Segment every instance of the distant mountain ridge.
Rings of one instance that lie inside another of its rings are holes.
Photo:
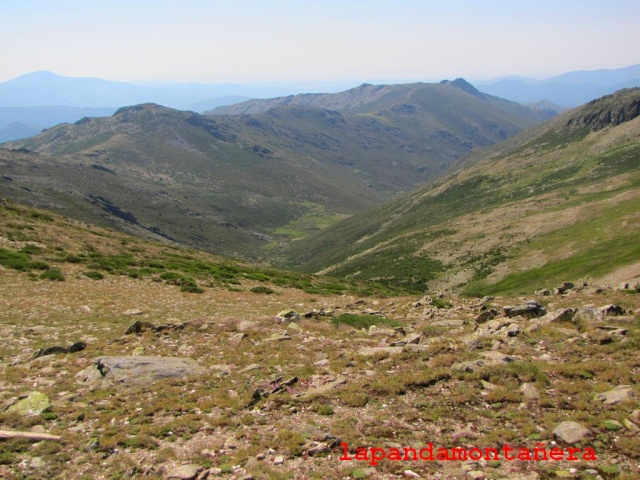
[[[0,183],[0,192],[18,199],[104,224],[129,229],[159,232],[172,240],[210,251],[240,256],[269,257],[279,243],[305,236],[351,214],[362,211],[439,174],[473,148],[497,142],[546,119],[549,113],[531,109],[515,103],[470,91],[450,83],[365,86],[336,94],[321,96],[322,102],[315,105],[340,105],[345,113],[320,107],[286,103],[270,107],[262,114],[209,116],[148,104],[120,108],[112,117],[84,119],[70,125],[60,125],[29,139],[4,144],[7,148],[33,150],[41,155],[6,152],[1,171],[13,180]]]
[[[590,71],[575,71],[542,80],[538,80],[522,78],[509,78],[477,83],[478,89],[489,94],[526,104],[543,101],[549,101],[565,107],[574,107],[624,88],[640,87],[640,64],[618,69],[605,69]]]
[[[50,72],[33,72],[0,84],[0,107],[30,107],[53,106],[90,107],[94,108],[117,107],[151,102],[174,108],[179,108],[196,103],[223,97],[237,96],[250,97],[267,97],[280,94],[285,89],[274,87],[254,87],[230,84],[212,85],[192,83],[164,84],[160,85],[154,84],[145,85],[123,82],[117,82],[93,78],[64,77]]]

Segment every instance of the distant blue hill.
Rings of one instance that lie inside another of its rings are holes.
[[[475,82],[476,87],[482,92],[526,104],[542,101],[548,101],[566,107],[574,107],[624,88],[640,87],[640,64],[618,69],[569,72],[561,75],[541,80],[513,77],[485,82]]]

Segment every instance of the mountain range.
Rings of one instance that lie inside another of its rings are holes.
[[[119,107],[145,103],[154,103],[173,108],[201,113],[222,106],[235,104],[254,98],[261,99],[292,95],[301,92],[338,92],[353,86],[356,82],[312,83],[284,83],[280,85],[243,85],[227,84],[211,85],[196,83],[138,83],[116,82],[93,78],[64,77],[50,72],[32,72],[0,84],[0,142],[29,137],[62,122],[72,123],[86,116],[109,116]],[[558,113],[619,89],[640,86],[640,64],[618,69],[587,71],[575,71],[542,80],[520,77],[510,77],[493,80],[473,81],[474,85],[483,92],[540,109],[549,109]],[[305,104],[311,99],[304,95],[296,95],[296,101]],[[79,109],[95,109],[90,115]],[[217,110],[209,113],[220,114],[226,110]],[[249,111],[246,104],[242,109]]]
[[[640,87],[640,64],[618,69],[604,69],[592,71],[575,71],[540,80],[530,78],[514,77],[475,83],[479,90],[497,96],[525,104],[533,104],[544,101],[553,103],[565,108],[572,108],[623,88]]]
[[[498,142],[549,117],[553,113],[534,109],[481,93],[462,79],[450,82],[385,86],[363,85],[346,92],[313,96],[313,103],[263,101],[262,114],[206,116],[150,104],[121,108],[112,117],[83,119],[73,124],[59,125],[29,139],[7,143],[2,155],[0,194],[56,210],[68,216],[170,240],[214,252],[246,258],[271,258],[280,243],[297,239],[355,213],[363,211],[440,174],[472,149]]]

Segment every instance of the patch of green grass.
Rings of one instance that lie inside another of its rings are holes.
[[[601,276],[614,270],[618,267],[636,262],[640,259],[640,242],[637,242],[637,234],[627,234],[603,241],[586,248],[580,252],[567,258],[549,262],[544,266],[510,274],[498,282],[491,284],[483,282],[471,282],[462,292],[469,296],[531,294],[534,290],[547,287],[569,279],[591,278]]]

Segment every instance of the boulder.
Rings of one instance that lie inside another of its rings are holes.
[[[46,348],[42,348],[37,351],[31,358],[31,360],[45,356],[54,354],[69,353],[73,353],[81,351],[86,348],[86,343],[82,342],[76,342],[68,347],[58,346],[54,346]]]
[[[19,400],[13,404],[8,408],[8,412],[16,413],[21,416],[36,416],[51,408],[51,404],[49,398],[45,395],[36,391],[31,391],[26,397]]]
[[[186,358],[151,356],[115,356],[95,358],[91,366],[75,375],[80,381],[93,387],[106,387],[110,386],[133,387],[147,385],[163,379],[178,378],[206,373],[206,369],[201,366],[194,360]]]
[[[506,316],[512,318],[517,316],[521,316],[525,318],[534,318],[543,316],[547,313],[546,309],[535,300],[530,300],[525,303],[515,306],[507,306],[503,307]]]
[[[187,464],[176,468],[167,474],[167,479],[184,480],[195,480],[197,476],[204,468],[199,465],[195,464]]]
[[[578,423],[571,421],[564,421],[553,430],[553,435],[564,442],[570,444],[574,444],[587,439],[590,435],[590,431]]]
[[[612,405],[616,404],[621,403],[629,399],[632,394],[631,386],[627,385],[619,385],[613,389],[606,392],[600,393],[596,395],[596,399],[603,401],[603,405]]]

